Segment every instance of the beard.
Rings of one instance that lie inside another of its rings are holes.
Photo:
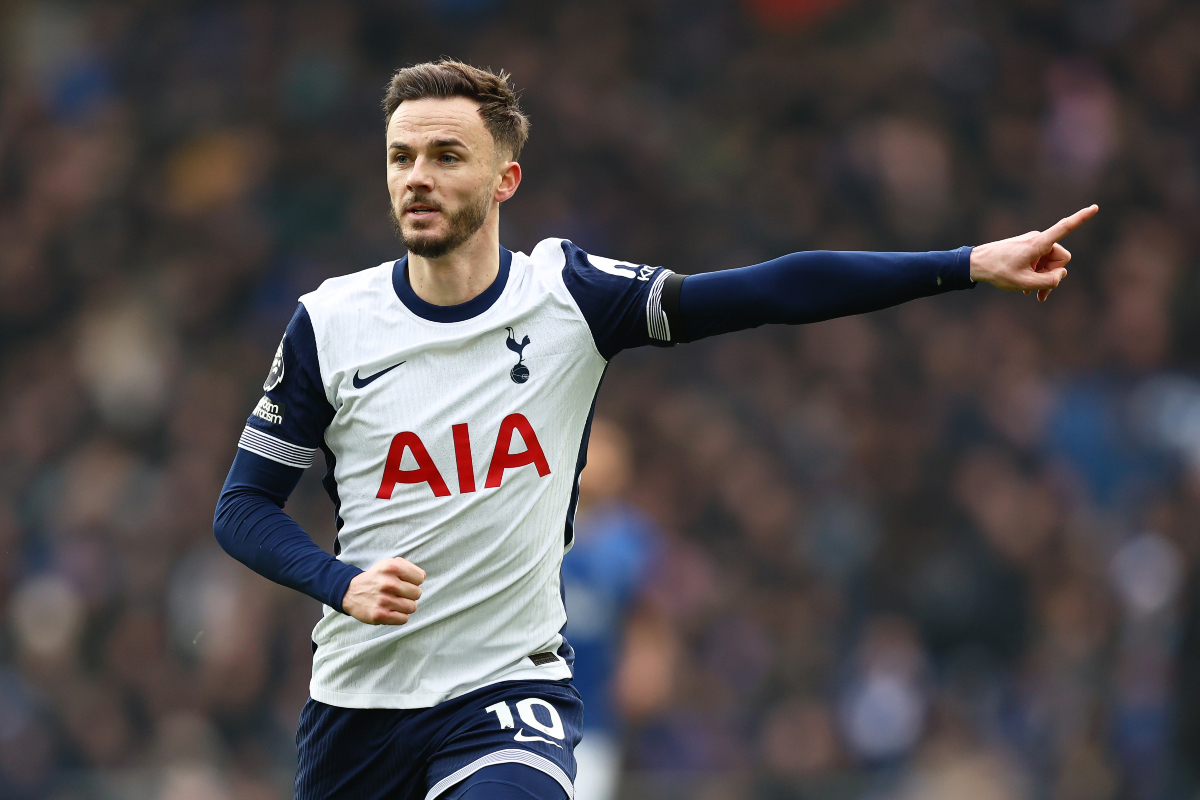
[[[432,235],[422,231],[405,231],[394,206],[388,210],[396,234],[410,253],[420,257],[434,259],[444,256],[464,243],[482,227],[486,220],[490,206],[490,192],[485,189],[475,198],[464,203],[463,207],[450,214],[445,214],[443,207],[420,196],[411,197],[404,207],[419,203],[435,207],[446,216],[446,232],[440,236]]]

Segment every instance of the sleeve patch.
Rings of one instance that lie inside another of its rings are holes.
[[[283,440],[247,425],[244,429],[238,445],[241,448],[278,463],[297,468],[305,469],[312,465],[317,448],[305,448]]]
[[[275,355],[268,375],[263,385],[263,390],[268,392],[276,388],[281,382],[284,376],[284,343],[286,340],[286,333],[285,336],[281,341]]]
[[[285,408],[284,404],[272,401],[270,398],[264,395],[260,400],[252,412],[253,415],[271,424],[279,425],[283,423]]]

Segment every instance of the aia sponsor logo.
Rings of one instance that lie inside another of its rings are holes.
[[[391,498],[397,484],[428,484],[436,498],[449,496],[451,492],[441,472],[418,435],[413,432],[402,432],[393,437],[385,463],[377,498],[386,500]],[[536,434],[525,416],[516,412],[505,417],[501,423],[488,467],[484,488],[499,488],[506,470],[532,466],[541,478],[549,475],[551,471]],[[472,457],[469,426],[465,423],[452,425],[452,432],[459,494],[466,494],[476,492],[475,469]],[[519,452],[512,452],[514,433],[518,433],[526,448]],[[416,464],[415,469],[402,469],[405,452],[410,453]]]

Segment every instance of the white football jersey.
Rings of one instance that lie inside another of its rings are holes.
[[[670,271],[590,256],[566,240],[549,239],[528,254],[502,252],[499,276],[483,294],[460,306],[438,307],[418,299],[408,283],[406,258],[331,280],[303,298],[279,348],[263,397],[248,422],[239,446],[266,459],[300,469],[309,466],[320,448],[329,467],[325,485],[337,509],[336,557],[363,570],[386,557],[404,557],[427,572],[419,607],[404,626],[370,626],[327,606],[312,635],[315,647],[310,696],[329,705],[354,708],[423,708],[502,680],[570,678],[573,656],[564,636],[566,621],[560,578],[561,561],[572,540],[572,520],[596,394],[609,359],[623,348],[671,341],[660,293]]]

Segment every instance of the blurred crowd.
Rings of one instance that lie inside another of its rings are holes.
[[[1101,214],[1069,239],[1071,277],[1043,304],[984,286],[871,315],[618,355],[607,375],[579,525],[579,552],[567,555],[568,606],[588,665],[579,677],[615,796],[632,800],[910,800],[1191,800],[1200,790],[1200,324],[1192,311],[1200,299],[1200,5],[1184,0],[566,0],[364,0],[341,3],[15,1],[0,5],[0,596],[0,799],[263,800],[290,797],[296,719],[307,692],[316,602],[267,583],[219,551],[210,530],[215,500],[295,299],[326,279],[401,256],[387,219],[381,94],[394,68],[444,55],[511,71],[533,123],[521,190],[502,210],[502,243],[525,252],[547,235],[569,238],[590,252],[690,273],[741,266],[800,249],[943,250],[1038,229],[1093,201]],[[324,547],[333,543],[332,509],[313,468],[286,507]]]

